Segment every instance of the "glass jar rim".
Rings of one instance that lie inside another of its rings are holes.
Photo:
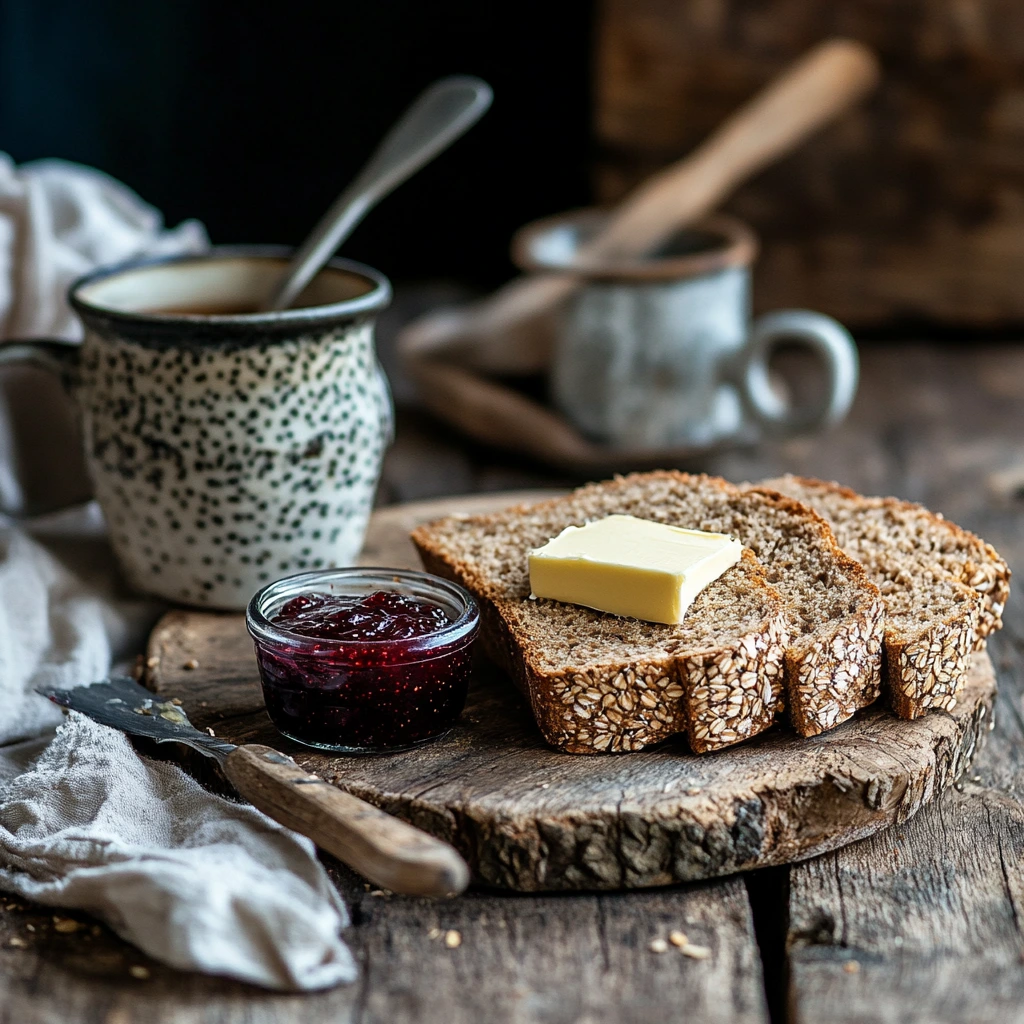
[[[475,598],[461,585],[422,571],[382,567],[355,567],[313,570],[281,578],[266,585],[251,598],[246,611],[246,625],[254,641],[274,645],[286,644],[291,648],[310,652],[343,651],[354,646],[364,650],[393,650],[411,654],[423,654],[439,648],[471,640],[479,624],[479,609]],[[262,608],[280,591],[300,589],[303,585],[320,586],[332,579],[350,583],[366,583],[369,588],[395,590],[395,584],[419,585],[427,594],[434,593],[461,607],[461,612],[452,622],[438,630],[406,639],[376,640],[346,640],[313,637],[292,631],[268,618]]]

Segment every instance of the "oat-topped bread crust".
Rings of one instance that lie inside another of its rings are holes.
[[[987,637],[1002,626],[1002,612],[1009,593],[1010,569],[991,545],[953,523],[919,505],[893,498],[865,497],[835,483],[787,475],[758,485],[786,494],[815,508],[831,523],[841,546],[862,564],[879,585],[887,604],[886,659],[893,707],[902,717],[915,718],[932,708],[952,709],[966,676],[971,650],[983,647]]]
[[[739,741],[766,729],[781,706],[782,675],[786,678],[794,725],[807,736],[839,723],[879,694],[883,605],[877,590],[856,563],[841,552],[825,522],[798,503],[775,495],[748,495],[719,478],[660,471],[583,487],[568,497],[485,516],[446,519],[415,530],[412,537],[428,569],[466,584],[484,603],[484,643],[527,691],[547,741],[571,751],[636,749],[685,728],[695,751],[711,750]],[[701,594],[680,626],[664,626],[619,618],[556,602],[529,599],[527,554],[563,529],[616,512],[677,525],[732,534],[759,555],[761,566],[750,554]]]

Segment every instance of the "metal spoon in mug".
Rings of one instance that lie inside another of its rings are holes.
[[[261,311],[287,309],[373,206],[467,131],[489,109],[493,96],[490,86],[481,79],[470,76],[450,76],[436,82],[422,93],[389,132],[358,176],[336,200],[293,256],[284,274]]]

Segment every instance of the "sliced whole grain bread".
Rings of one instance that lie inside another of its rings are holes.
[[[1010,569],[996,550],[976,536],[919,505],[892,498],[865,497],[835,483],[786,475],[757,485],[790,496],[814,508],[830,522],[843,549],[862,564],[878,584],[886,601],[886,663],[892,706],[901,717],[914,718],[933,708],[952,709],[964,682],[972,650],[983,646],[987,637],[1002,626],[1002,612],[1009,593]]]
[[[660,472],[634,475],[585,487],[564,498],[485,516],[450,518],[417,529],[412,536],[427,569],[464,583],[484,606],[484,638],[490,653],[521,683],[548,742],[572,752],[637,749],[685,728],[694,751],[703,752],[736,743],[767,728],[780,708],[784,676],[794,725],[805,736],[833,727],[880,694],[883,606],[879,592],[856,563],[842,553],[826,523],[799,503],[776,495],[746,494],[720,478]],[[617,512],[736,536],[754,552],[703,592],[680,626],[661,626],[529,597],[527,553],[572,523],[577,525]]]
[[[415,530],[413,537],[427,571],[461,582],[475,594],[481,607],[483,645],[491,658],[504,668],[525,693],[546,742],[571,754],[638,750],[684,731],[696,752],[711,751],[741,741],[770,727],[783,708],[782,685],[785,630],[783,599],[765,580],[763,570],[750,552],[697,597],[685,622],[674,626],[613,617],[581,607],[530,599],[528,575],[518,567],[528,551],[561,529],[554,513],[524,507],[514,510],[516,521],[478,522],[498,517],[453,518]]]

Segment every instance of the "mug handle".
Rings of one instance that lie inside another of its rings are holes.
[[[81,343],[56,339],[29,339],[0,342],[0,364],[28,364],[37,366],[56,374],[66,386],[76,379],[81,349]]]
[[[18,518],[57,511],[88,500],[92,492],[82,446],[81,427],[75,428],[74,421],[80,420],[72,397],[80,380],[81,345],[77,342],[43,339],[0,341],[0,365],[30,365],[41,368],[54,376],[68,396],[67,407],[54,403],[58,396],[49,392],[42,403],[13,392],[5,396],[13,408],[3,414],[5,419],[12,416],[11,450],[4,455],[4,484],[0,512]],[[48,462],[52,451],[61,464],[59,472],[43,472],[36,463],[41,447],[46,450]],[[6,436],[9,425],[5,423],[2,428]]]
[[[843,419],[852,405],[859,378],[859,361],[856,345],[850,333],[837,321],[823,314],[805,310],[781,310],[763,315],[754,322],[739,367],[739,381],[749,410],[762,426],[775,434],[798,432],[834,425]],[[775,346],[784,341],[797,343],[807,348],[823,362],[828,378],[827,388],[820,401],[805,407],[793,407],[772,387],[769,371],[770,357]]]

